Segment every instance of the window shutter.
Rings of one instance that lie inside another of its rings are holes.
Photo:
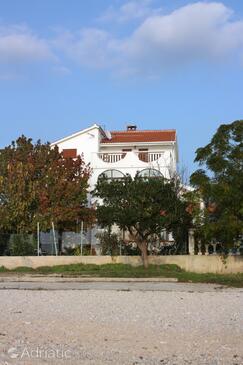
[[[77,156],[77,149],[63,149],[62,154],[63,152],[63,157],[66,158],[76,158]]]

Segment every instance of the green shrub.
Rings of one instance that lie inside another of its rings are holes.
[[[65,255],[74,256],[80,256],[81,254],[81,247],[79,246],[75,246],[77,247],[66,247],[64,253]],[[89,245],[84,245],[82,249],[82,256],[87,256],[91,255],[91,246]]]
[[[101,233],[97,234],[97,238],[100,240],[101,250],[101,254],[103,255],[107,255],[116,256],[120,254],[120,248],[121,242],[118,237],[117,234],[109,232],[110,231],[104,231]]]
[[[37,251],[37,242],[33,234],[12,234],[10,238],[9,247],[10,255],[13,256],[28,256],[35,255]]]
[[[104,231],[101,233],[97,234],[97,238],[100,240],[101,248],[101,254],[104,255],[109,255],[114,256],[125,255],[129,256],[140,255],[140,252],[138,248],[126,243],[121,239],[119,237],[116,233],[112,233],[108,231]]]
[[[10,235],[5,233],[0,233],[0,256],[2,255],[6,255],[8,254],[8,250],[9,242]]]

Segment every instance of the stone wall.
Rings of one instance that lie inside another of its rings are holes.
[[[35,268],[43,266],[50,266],[74,264],[80,263],[87,264],[95,264],[99,265],[111,263],[118,263],[129,264],[134,266],[138,266],[142,264],[140,256],[118,256],[114,257],[108,256],[42,256],[37,257],[35,256],[18,257],[2,256],[0,259],[0,267],[3,266],[9,269],[13,269],[17,267],[30,267]],[[149,259],[150,264],[160,265],[161,264],[176,264],[187,271],[202,273],[236,273],[240,272],[243,273],[243,256],[228,256],[225,264],[221,257],[216,255],[206,256],[184,255],[174,256],[150,256]]]

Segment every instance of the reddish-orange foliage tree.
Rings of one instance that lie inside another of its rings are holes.
[[[38,221],[43,231],[51,228],[52,221],[58,230],[69,228],[81,220],[88,221],[92,220],[92,211],[87,208],[87,197],[88,181],[90,174],[90,168],[86,165],[81,157],[77,157],[76,159],[64,158],[57,148],[51,148],[49,143],[42,144],[39,140],[35,145],[31,139],[22,136],[0,152],[0,230],[11,232],[34,232]]]

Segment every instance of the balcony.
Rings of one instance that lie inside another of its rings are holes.
[[[153,152],[134,152],[137,156],[140,161],[146,162],[148,163],[156,161],[163,156],[164,153],[163,152],[155,151]],[[121,153],[98,153],[99,158],[108,163],[115,163],[119,161],[125,157],[127,153],[128,152],[123,152]]]
[[[137,155],[139,159],[140,160],[144,162],[152,162],[157,161],[161,156],[162,158],[163,152],[136,152]]]
[[[111,163],[115,163],[119,161],[125,157],[126,153],[98,153],[99,158],[103,160],[104,162]]]

